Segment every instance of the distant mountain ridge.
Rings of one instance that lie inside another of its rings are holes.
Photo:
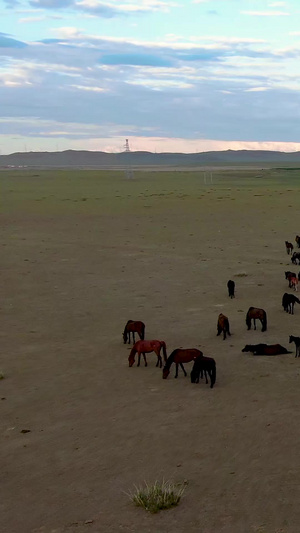
[[[191,153],[156,153],[144,151],[114,153],[89,151],[66,150],[61,152],[19,152],[7,155],[0,155],[0,168],[22,167],[37,168],[107,168],[146,167],[152,166],[157,167],[179,166],[190,167],[210,165],[225,165],[248,164],[252,165],[261,164],[300,164],[300,152],[291,152],[244,150],[211,151],[207,152]]]

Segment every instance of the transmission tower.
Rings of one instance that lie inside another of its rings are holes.
[[[130,153],[131,153],[129,145],[129,141],[127,138],[124,146],[126,155],[127,165],[126,163],[125,174],[126,178],[130,178],[129,179],[133,178],[133,171],[131,167],[131,163],[130,159],[131,159]]]

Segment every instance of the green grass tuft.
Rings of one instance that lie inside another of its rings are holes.
[[[141,487],[135,486],[135,491],[128,494],[131,500],[135,505],[143,508],[151,513],[156,513],[161,510],[168,509],[172,507],[177,506],[184,492],[185,488],[182,484],[174,484],[168,481],[164,481],[160,482],[156,481],[153,485],[148,485],[145,481],[145,486]]]

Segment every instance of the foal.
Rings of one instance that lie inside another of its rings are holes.
[[[227,282],[228,294],[230,298],[234,298],[235,296],[235,282],[232,280],[230,280]]]
[[[231,335],[229,327],[229,321],[227,317],[224,314],[220,313],[218,318],[217,327],[217,336],[219,336],[223,331],[223,340],[227,339],[226,338],[226,332],[229,336]]]
[[[300,357],[300,337],[296,337],[291,335],[289,337],[289,343],[295,342],[296,352],[295,358]]]

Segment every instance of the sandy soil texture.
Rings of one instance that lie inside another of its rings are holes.
[[[289,334],[300,336],[300,305],[291,317],[281,307],[282,294],[289,291],[284,270],[294,270],[283,244],[300,233],[298,180],[272,173],[220,171],[213,175],[213,183],[204,183],[202,173],[140,173],[130,180],[117,173],[81,172],[1,173],[3,197],[1,220],[1,371],[5,377],[0,381],[1,487],[0,510],[2,533],[295,533],[300,531],[300,360],[294,357],[294,345],[288,343]],[[177,347],[196,347],[217,361],[217,383],[212,391],[204,382],[194,386],[180,371],[178,379],[174,379],[175,367],[165,381],[152,353],[148,357],[148,367],[128,367],[129,346],[123,344],[122,331],[128,318],[146,322],[146,338],[166,340],[168,354]],[[126,494],[134,485],[164,479],[186,484],[185,494],[177,508],[152,515],[132,505]],[[280,343],[293,353],[274,357],[256,357],[240,352],[246,343]],[[245,316],[250,305],[266,309],[268,317],[268,331],[246,331]],[[228,340],[216,336],[217,316],[221,312],[228,316],[232,333]],[[226,280],[236,281],[236,299],[228,299]]]

